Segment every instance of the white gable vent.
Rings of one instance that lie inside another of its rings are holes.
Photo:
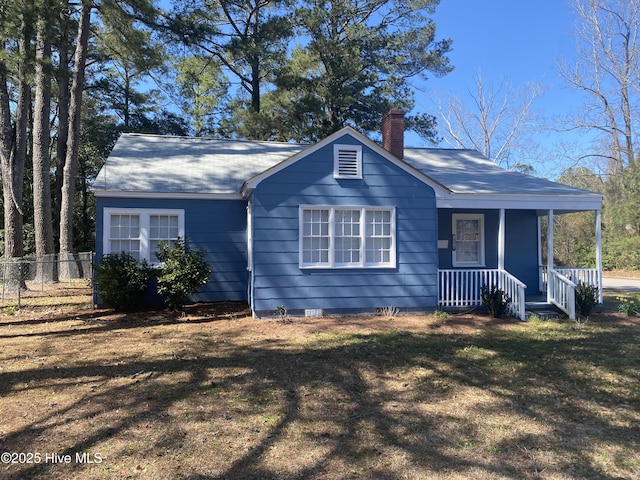
[[[334,147],[334,177],[344,179],[362,179],[362,147],[359,145],[336,145]]]

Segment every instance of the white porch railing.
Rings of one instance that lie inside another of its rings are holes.
[[[495,285],[506,293],[512,299],[508,309],[510,314],[525,321],[525,293],[526,285],[515,277],[504,270],[496,269],[473,269],[467,270],[451,269],[439,270],[439,307],[470,307],[482,305],[481,289],[484,284],[490,287]]]
[[[575,284],[582,283],[597,287],[599,294],[599,302],[603,303],[603,292],[601,276],[597,268],[584,268],[562,267],[554,267],[553,270],[565,277]],[[547,291],[548,275],[548,267],[546,266],[540,266],[540,289],[543,293]]]
[[[576,283],[553,268],[547,272],[548,288],[548,300],[567,314],[572,321],[576,318],[575,293]]]

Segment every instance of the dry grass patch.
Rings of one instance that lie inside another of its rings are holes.
[[[521,323],[512,319],[497,321],[481,315],[358,317],[252,320],[241,304],[191,306],[181,313],[151,312],[125,316],[108,311],[49,305],[0,317],[0,451],[37,454],[40,462],[0,464],[0,478],[59,479],[139,478],[144,479],[331,479],[364,478],[389,479],[640,478],[640,338],[638,320],[603,312],[582,327],[566,321]],[[65,454],[72,456],[69,464],[59,461]]]
[[[603,276],[610,278],[625,278],[640,279],[640,271],[618,270],[611,271],[603,271]]]

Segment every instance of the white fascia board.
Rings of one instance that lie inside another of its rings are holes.
[[[123,191],[94,190],[94,196],[104,198],[125,198],[148,199],[160,199],[215,200],[243,200],[242,194],[236,193],[208,193],[186,192],[153,192]]]
[[[533,194],[521,195],[477,194],[451,194],[437,197],[437,208],[493,209],[505,208],[510,210],[514,209],[531,210],[547,210],[551,209],[561,211],[585,211],[600,210],[602,206],[602,195],[566,195],[562,196],[556,195],[537,195]]]

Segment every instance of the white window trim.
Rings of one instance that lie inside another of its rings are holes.
[[[475,214],[460,213],[456,214],[452,214],[452,265],[455,267],[485,267],[485,239],[484,214]],[[479,260],[478,262],[460,261],[457,260],[456,243],[458,237],[457,230],[457,220],[479,220],[479,226],[480,230],[479,235],[480,245]]]
[[[383,269],[396,268],[397,264],[396,245],[396,211],[395,207],[385,206],[362,206],[340,205],[299,205],[299,267],[302,269]],[[305,264],[303,260],[303,234],[304,229],[303,214],[304,210],[329,210],[329,234],[329,246],[328,263],[323,263]],[[335,260],[335,210],[359,210],[361,222],[360,225],[360,262],[356,263],[342,264],[337,264]],[[366,213],[369,211],[381,211],[390,211],[390,235],[391,239],[390,252],[390,261],[386,263],[368,263],[365,261],[366,251]]]
[[[157,258],[150,259],[151,252],[149,248],[150,242],[149,236],[150,230],[150,217],[153,215],[176,215],[178,218],[178,236],[184,239],[185,235],[185,217],[184,210],[178,209],[116,208],[108,207],[103,209],[103,255],[121,252],[110,252],[110,245],[111,215],[139,215],[140,219],[140,261],[145,260],[152,265],[158,264]]]
[[[339,179],[363,179],[362,166],[362,145],[334,144],[333,148],[334,162],[334,178]],[[340,151],[344,150],[355,151],[356,155],[357,171],[355,175],[345,175],[340,173]]]

